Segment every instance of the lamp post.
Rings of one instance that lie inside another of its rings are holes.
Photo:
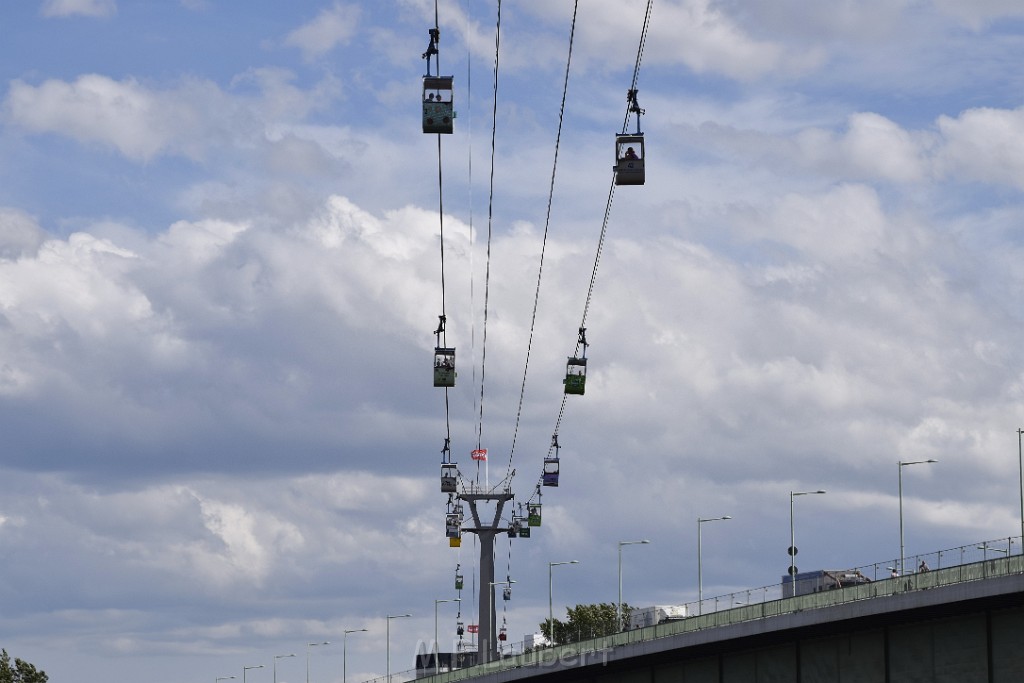
[[[795,563],[795,558],[797,551],[795,543],[794,504],[794,498],[797,496],[826,494],[825,490],[817,490],[815,491],[790,492],[790,519],[791,545],[789,549],[789,553],[791,557],[790,578],[791,597],[795,595],[795,585],[797,569]]]
[[[721,517],[713,518],[702,518],[698,517],[697,521],[698,529],[698,551],[697,555],[698,559],[698,615],[702,614],[702,545],[701,524],[708,522],[730,520],[731,516],[726,515]]]
[[[243,683],[245,683],[246,676],[246,672],[249,670],[253,669],[264,668],[264,665],[254,665],[256,666],[251,666],[247,667],[243,666]]]
[[[228,676],[224,677],[216,677],[215,679],[215,683],[219,683],[219,681],[224,680],[231,680],[236,679],[236,676]]]
[[[387,663],[387,674],[386,683],[391,683],[390,660],[390,620],[398,618],[406,618],[411,617],[411,614],[402,614],[400,615],[387,615],[386,620],[386,641]]]
[[[618,541],[618,601],[616,605],[616,631],[622,631],[622,552],[622,547],[627,545],[642,544],[649,544],[650,540],[645,539],[637,541]]]
[[[898,471],[899,475],[898,480],[899,516],[900,557],[898,569],[898,574],[902,576],[905,572],[904,541],[903,502],[902,471],[904,467],[912,465],[937,463],[936,459],[927,459],[929,460],[917,461],[898,461]]]
[[[554,634],[553,605],[553,583],[552,570],[554,566],[573,564],[578,564],[579,560],[570,560],[572,561],[549,562],[549,633],[551,644],[555,645]]]
[[[365,632],[369,629],[363,628],[359,629],[345,630],[343,634],[343,683],[346,683],[347,675],[347,636],[352,633],[361,632]]]
[[[454,599],[435,599],[435,614],[434,653],[435,675],[439,674],[439,665],[438,660],[439,654],[438,631],[438,606],[440,603],[455,602],[461,603],[461,598],[456,598]]]
[[[1021,438],[1024,430],[1018,428],[1019,464],[1019,475],[1020,497],[1021,521],[1022,553],[1024,553],[1024,451],[1022,451],[1022,443]]]
[[[307,643],[306,648],[306,683],[309,683],[310,679],[310,648],[313,647],[331,644],[327,641]]]
[[[273,682],[277,683],[276,670],[276,661],[281,658],[295,657],[296,656],[293,652],[292,654],[280,655],[275,655],[273,658]]]
[[[983,550],[983,560],[987,560],[987,552],[989,551],[1000,552],[1008,555],[1010,550],[989,546],[986,542],[985,544],[976,546],[977,548]]]

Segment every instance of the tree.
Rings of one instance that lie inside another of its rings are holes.
[[[39,670],[33,665],[16,657],[12,668],[10,656],[5,649],[0,649],[0,683],[48,683],[48,675],[43,671]]]
[[[541,633],[554,645],[558,645],[610,635],[627,629],[632,608],[624,602],[621,607],[622,619],[620,623],[616,624],[616,607],[614,603],[601,603],[595,604],[577,605],[573,608],[567,608],[567,621],[554,620],[552,636],[552,624],[547,619],[540,624]]]

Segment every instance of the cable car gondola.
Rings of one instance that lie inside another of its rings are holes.
[[[443,463],[441,466],[441,493],[453,493],[457,492],[457,463]]]
[[[616,185],[641,185],[645,184],[644,149],[644,140],[643,133],[637,134],[616,134],[616,150],[615,181]]]
[[[627,101],[629,105],[629,112],[636,114],[636,131],[632,134],[623,133],[616,135],[615,169],[615,185],[643,185],[645,181],[645,161],[644,138],[640,128],[640,117],[645,111],[639,107],[636,96],[637,89],[630,89],[627,94]]]
[[[434,370],[434,387],[454,387],[456,378],[455,363],[455,348],[449,348],[435,347]]]
[[[439,319],[439,326],[434,332],[436,339],[434,361],[434,377],[433,386],[438,387],[454,387],[456,378],[455,361],[455,348],[445,346],[442,338],[445,333],[446,315],[438,315]],[[446,450],[448,445],[446,442]]]
[[[446,516],[446,536],[451,539],[454,538],[460,538],[461,526],[461,522],[460,515],[456,513],[448,513]]]
[[[564,394],[580,395],[584,395],[585,391],[586,373],[586,367],[587,363],[586,358],[569,357],[567,361],[566,376],[564,382],[565,387]]]
[[[578,356],[569,357],[567,361],[566,376],[563,382],[565,394],[582,395],[585,393],[586,371],[587,362],[586,355],[588,344],[585,335],[585,328],[580,327],[577,348],[577,352]],[[582,347],[582,354],[579,353]]]
[[[519,538],[531,538],[531,530],[527,517],[516,516],[513,523],[517,525],[517,531]]]
[[[552,456],[550,450],[548,455],[544,460],[542,476],[542,484],[545,486],[557,487],[559,484],[559,458],[560,446],[557,433],[552,436],[551,448],[555,450]],[[581,330],[581,340],[582,338],[582,328]]]
[[[542,516],[542,505],[538,503],[536,504],[528,504],[528,525],[531,527],[537,527],[541,526]]]
[[[423,133],[452,134],[455,114],[453,107],[453,76],[423,76]]]
[[[544,458],[543,475],[543,486],[556,487],[559,485],[559,457]]]
[[[427,73],[423,78],[423,133],[449,134],[453,133],[453,120],[455,116],[452,93],[453,85],[453,76],[431,75],[431,56],[440,72],[438,59],[439,53],[438,46],[440,38],[440,29],[436,27],[429,29],[430,42],[422,57],[427,60]]]

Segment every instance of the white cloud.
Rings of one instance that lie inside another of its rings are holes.
[[[794,59],[781,44],[753,38],[709,0],[686,0],[677,4],[658,5],[652,12],[650,57],[655,60],[673,59],[679,61],[698,73],[712,72],[745,81],[751,80],[784,67],[790,68]]]
[[[45,0],[41,12],[44,17],[64,17],[76,15],[95,17],[104,17],[116,14],[117,10],[116,0]]]
[[[45,233],[32,218],[23,212],[13,209],[0,207],[0,259],[9,260],[14,260],[21,256],[33,254],[43,242],[46,237]]]
[[[213,149],[231,146],[250,149],[254,144],[265,142],[269,126],[304,118],[309,112],[336,95],[336,84],[329,78],[307,92],[290,85],[291,75],[282,69],[255,69],[235,79],[232,85],[240,89],[255,85],[256,94],[232,96],[210,81],[186,80],[176,87],[161,90],[149,87],[134,79],[116,80],[97,74],[84,75],[72,82],[48,79],[36,87],[18,79],[12,83],[3,104],[8,121],[34,133],[52,133],[114,149],[133,161],[148,162],[166,153],[203,161]]]
[[[976,180],[1024,188],[1024,109],[1006,110],[983,108],[967,110],[955,119],[944,115],[938,121],[938,128],[944,139],[944,143],[937,155],[938,172],[946,176],[963,174]]]
[[[285,45],[298,48],[307,60],[313,60],[327,54],[339,45],[347,43],[356,32],[360,15],[359,7],[336,2],[333,6],[320,12],[314,19],[289,33],[284,40]]]
[[[72,83],[48,79],[37,88],[21,81],[12,82],[5,104],[11,121],[33,132],[64,134],[83,142],[93,142],[112,147],[131,159],[145,161],[173,147],[182,152],[200,120],[196,108],[174,96],[160,96],[133,80],[116,81],[104,76],[94,74],[82,76]]]
[[[740,24],[721,3],[710,0],[674,0],[654,3],[644,57],[644,65],[681,64],[699,74],[711,73],[747,82],[770,73],[799,72],[819,63],[823,55],[817,50],[805,50],[799,53],[791,52],[782,42],[757,37]],[[632,65],[640,39],[645,11],[645,2],[624,3],[620,0],[596,0],[580,6],[578,22],[579,40],[583,59],[621,67]],[[569,22],[571,7],[555,3],[530,9],[553,23]]]

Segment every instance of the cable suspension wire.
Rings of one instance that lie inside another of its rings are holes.
[[[614,198],[616,184],[614,173],[609,190],[595,255],[594,262],[580,325],[581,335],[576,347],[577,356],[583,341],[582,330],[586,329],[586,323],[593,297],[596,279],[605,242]],[[636,88],[650,22],[653,0],[648,0],[629,93],[629,103],[621,131],[625,133],[631,113],[635,111],[640,115],[635,100]],[[561,405],[555,425],[554,434],[558,434],[564,416],[567,396],[563,395]]]
[[[572,18],[568,50],[554,151],[542,244],[537,276],[526,357],[511,448],[509,453],[506,480],[510,476],[519,427],[521,420],[528,371],[536,325],[543,270],[550,225],[555,184],[569,80],[579,0],[575,0]]]
[[[441,295],[441,312],[438,329],[435,331],[438,347],[447,348],[446,329],[447,316],[446,307],[446,284],[444,230],[444,203],[442,151],[442,135],[437,132],[437,173],[440,263]],[[440,77],[439,47],[440,37],[438,0],[434,0],[435,20],[434,28],[430,31],[431,39],[430,45],[423,56],[427,61],[427,73],[430,74],[430,60],[433,55],[436,72]],[[446,424],[445,441],[445,446],[443,450],[443,463],[451,462],[450,454],[451,428],[449,386],[445,386],[445,420]]]
[[[497,9],[494,70],[492,123],[490,175],[489,186],[487,243],[484,285],[483,324],[482,332],[479,419],[477,427],[477,449],[482,448],[485,387],[486,379],[486,363],[488,324],[491,251],[493,232],[493,212],[496,136],[496,123],[499,81],[499,72],[501,13],[501,0],[497,1]]]

